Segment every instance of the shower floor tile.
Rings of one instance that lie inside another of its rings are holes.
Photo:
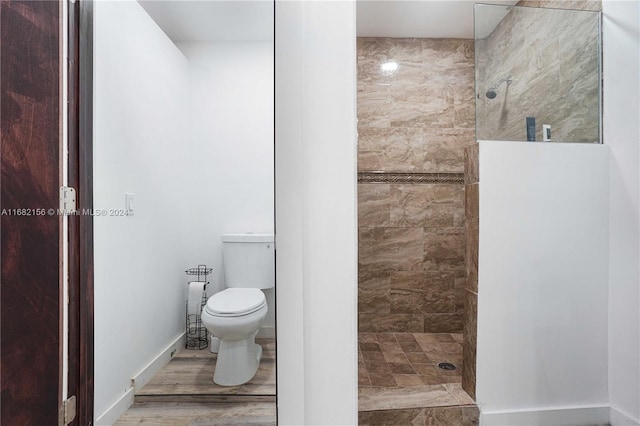
[[[359,388],[366,388],[374,387],[397,388],[451,384],[460,384],[462,379],[462,334],[405,333],[359,333]],[[456,370],[442,370],[436,365],[443,362],[450,363],[456,366]]]
[[[479,411],[474,401],[462,388],[461,382],[462,362],[462,334],[401,333],[359,333],[359,384],[358,407],[360,425],[395,424],[445,424],[453,426],[477,426]],[[454,364],[457,369],[448,371],[438,368],[437,364],[442,362]]]

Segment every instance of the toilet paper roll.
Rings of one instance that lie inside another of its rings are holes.
[[[204,289],[206,283],[204,282],[192,281],[194,282],[189,282],[189,286],[187,306],[187,315],[201,315],[201,308],[202,300]]]

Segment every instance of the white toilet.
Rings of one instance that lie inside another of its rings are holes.
[[[213,381],[217,384],[225,386],[241,385],[252,379],[258,369],[262,354],[262,349],[255,341],[255,336],[266,315],[268,310],[263,289],[274,288],[275,282],[274,234],[222,234],[223,260],[226,284],[226,289],[210,297],[202,313],[202,322],[210,333],[220,339],[220,343]]]

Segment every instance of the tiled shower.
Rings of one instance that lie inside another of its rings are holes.
[[[548,8],[600,9],[599,1],[568,2],[558,1],[539,2],[523,0],[516,6],[476,6],[476,39],[359,38],[357,46],[358,66],[358,195],[359,245],[358,284],[360,424],[378,424],[407,418],[407,423],[437,418],[447,424],[477,424],[476,389],[476,356],[478,301],[478,264],[480,224],[479,140],[527,141],[525,118],[534,115],[538,122],[535,140],[542,141],[542,124],[552,125],[552,141],[600,143],[600,123],[599,14],[581,11],[552,11]],[[455,365],[455,370],[440,370],[442,361]],[[492,91],[496,85],[497,95],[484,94]]]
[[[467,281],[465,224],[464,147],[474,144],[475,109],[474,98],[474,41],[462,39],[433,39],[359,38],[358,43],[358,115],[359,309],[359,354],[360,424],[385,422],[387,417],[397,423],[401,417],[414,418],[417,414],[403,410],[426,406],[424,416],[437,418],[450,424],[471,424],[478,414],[473,399],[462,390],[463,358],[463,330]],[[448,363],[450,369],[438,368],[440,363]]]
[[[472,40],[452,39],[410,39],[367,38],[358,40],[358,145],[359,275],[359,332],[406,332],[461,333],[464,310],[465,260],[464,219],[463,147],[474,143],[474,49]],[[397,70],[381,71],[381,66],[387,62],[392,69],[397,63]]]

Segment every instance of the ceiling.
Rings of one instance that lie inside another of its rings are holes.
[[[270,0],[138,0],[144,9],[174,42],[196,41],[273,41],[274,25],[274,4]],[[482,1],[466,0],[382,0],[357,0],[357,37],[474,38],[474,23],[473,14],[474,4]],[[482,25],[477,29],[480,37],[488,35],[507,12],[499,8],[483,14]],[[490,0],[494,4],[515,5],[519,0]]]
[[[225,1],[181,0],[137,0],[152,18],[174,42],[247,41],[266,41],[273,40],[274,26],[274,6],[272,1],[249,1],[229,0]]]
[[[474,18],[473,13],[474,3],[484,3],[481,1],[465,0],[433,1],[429,0],[415,1],[397,1],[357,0],[357,37],[405,37],[428,38],[459,38],[474,39]],[[483,37],[489,34],[506,13],[498,13],[490,20],[483,20],[482,28],[478,28],[479,37]],[[490,0],[491,4],[515,5],[519,0],[498,1]]]

